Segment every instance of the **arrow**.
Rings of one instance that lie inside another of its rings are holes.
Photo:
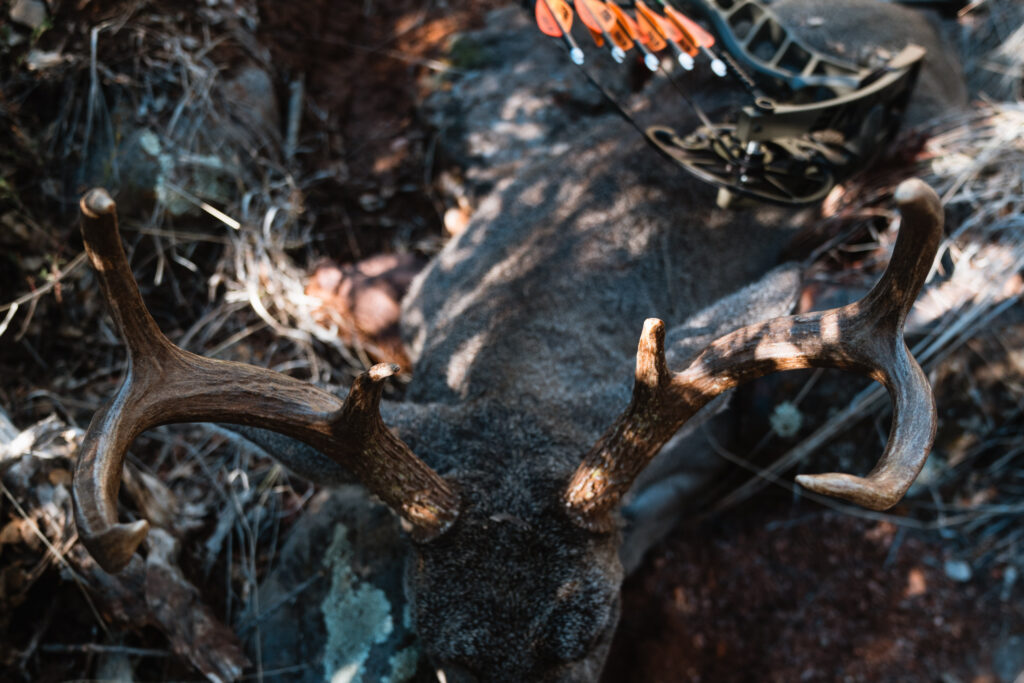
[[[620,24],[634,41],[644,55],[644,65],[652,72],[656,72],[660,66],[660,60],[654,52],[667,46],[664,41],[660,41],[661,47],[655,49],[649,46],[651,39],[649,33],[642,33],[639,26],[623,9],[613,2],[608,2],[607,5],[615,16]]]
[[[633,47],[633,42],[625,32],[621,29],[615,16],[601,0],[574,0],[575,8],[584,24],[589,28],[599,46],[598,35],[600,35],[612,45],[611,53],[614,60],[620,64],[624,62],[627,50]]]
[[[666,40],[655,24],[647,16],[638,10],[635,22],[640,42],[648,47],[650,51],[656,53],[665,49],[668,45]]]
[[[693,42],[711,61],[711,67],[713,72],[720,77],[724,77],[730,68],[743,87],[752,95],[755,101],[755,106],[762,108],[773,106],[773,102],[756,84],[753,80],[727,51],[722,54],[721,58],[712,48],[715,42],[714,37],[697,24],[681,13],[670,6],[663,0],[656,0],[665,10],[667,14],[675,19],[675,25],[682,31],[687,31],[692,37]],[[728,62],[728,70],[725,62]]]
[[[581,66],[584,62],[584,53],[573,38],[570,31],[574,14],[566,0],[537,0],[535,7],[535,15],[538,26],[543,33],[550,36],[563,38],[569,50],[571,62]]]
[[[658,34],[667,44],[671,46],[681,67],[688,71],[694,69],[694,62],[693,57],[698,53],[695,45],[688,45],[686,50],[679,43],[685,41],[685,37],[674,24],[652,10],[641,0],[636,0],[635,4],[638,15],[638,19],[643,18],[654,33]]]
[[[718,76],[723,78],[726,74],[726,65],[711,49],[715,43],[714,37],[695,22],[662,0],[656,0],[661,3],[666,14],[698,49],[710,60],[712,71]]]

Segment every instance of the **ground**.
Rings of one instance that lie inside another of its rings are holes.
[[[236,234],[200,211],[155,213],[152,221],[126,221],[124,229],[148,304],[172,338],[189,337],[195,350],[260,362],[330,386],[346,385],[366,351],[316,337],[306,316],[280,303],[326,258],[343,264],[382,253],[432,256],[468,207],[461,200],[458,161],[437,154],[437,133],[417,108],[453,61],[471,68],[473,55],[452,55],[453,35],[478,27],[498,0],[453,5],[425,0],[161,3],[50,2],[41,23],[0,25],[0,362],[0,410],[18,431],[32,427],[36,442],[19,464],[0,449],[0,679],[44,681],[109,676],[128,665],[141,680],[192,679],[215,672],[257,674],[224,624],[245,624],[238,614],[315,488],[283,473],[270,460],[226,448],[224,435],[161,430],[138,442],[128,466],[139,483],[126,486],[133,504],[150,518],[163,512],[184,544],[150,549],[147,565],[120,584],[107,584],[77,545],[67,512],[68,451],[92,413],[115,388],[122,366],[120,347],[98,313],[102,305],[81,259],[73,205],[84,180],[76,171],[87,148],[132,146],[122,121],[145,109],[151,128],[199,158],[226,144],[256,196],[247,200],[215,174],[210,192],[256,228]],[[1020,566],[1020,446],[1024,324],[1013,292],[988,307],[963,311],[964,328],[942,328],[960,342],[937,349],[930,367],[942,417],[933,472],[916,495],[886,516],[830,509],[774,486],[740,495],[672,533],[626,583],[622,618],[604,681],[1013,681],[1024,669]],[[877,202],[848,199],[847,213],[814,241],[839,240],[812,300],[862,283],[861,265],[879,251]],[[831,417],[820,398],[841,390],[828,378],[813,380],[802,405],[807,424],[796,437],[749,444],[763,464],[793,447]],[[831,442],[829,452],[839,461],[875,451],[888,417],[867,409]],[[233,145],[230,125],[273,125],[279,131],[298,116],[299,149],[274,133],[256,150]],[[216,76],[236,85],[250,112],[200,110]],[[160,600],[132,604],[141,584],[157,575],[169,586],[170,616],[160,616]],[[124,183],[161,172],[158,161],[115,156]],[[272,293],[266,317],[249,309],[245,284],[256,280]],[[133,29],[112,42],[89,28],[131,20]],[[269,81],[269,93],[244,83],[240,75],[254,63]],[[993,34],[1014,36],[1017,25],[1002,26],[995,1],[987,7]],[[763,389],[740,397],[766,423]],[[1020,216],[1019,198],[992,209],[1002,220]],[[209,635],[201,648],[177,629],[185,623]],[[97,78],[116,95],[101,104],[89,87]],[[295,114],[289,96],[300,84],[307,104]],[[955,220],[977,215],[954,201],[948,209]],[[811,376],[802,374],[786,390],[796,396]],[[227,523],[218,523],[212,510],[237,509]],[[951,196],[974,176],[947,187]],[[918,139],[911,157],[927,156]],[[150,193],[173,185],[152,181]]]

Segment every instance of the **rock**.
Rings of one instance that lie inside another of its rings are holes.
[[[993,654],[993,668],[999,680],[1008,683],[1020,681],[1020,677],[1024,672],[1024,638],[1020,635],[1009,635],[998,645]]]
[[[233,113],[246,123],[260,132],[279,137],[281,124],[277,98],[272,79],[268,73],[254,64],[246,64],[222,85]]]
[[[944,569],[947,576],[951,579],[958,582],[968,582],[972,577],[973,573],[969,564],[962,560],[949,560],[945,562]]]
[[[173,169],[173,160],[170,156],[162,154],[162,146],[158,135],[149,129],[138,129],[126,135],[123,142],[118,149],[116,169],[118,183],[115,197],[123,215],[139,215],[150,208],[160,194],[163,178]],[[111,178],[101,183],[89,183],[111,186],[116,178]]]
[[[263,669],[287,672],[266,678],[270,681],[320,682],[326,680],[403,683],[420,673],[420,656],[403,591],[405,546],[401,538],[397,518],[381,504],[374,505],[358,486],[350,486],[316,495],[280,551],[280,562],[259,588],[259,598],[241,618],[237,628],[252,636],[257,632],[252,627],[258,619]],[[252,612],[258,603],[261,613]]]
[[[239,185],[248,168],[255,165],[245,155],[278,145],[280,120],[273,83],[269,75],[257,66],[249,64],[237,68],[233,76],[219,83],[210,98],[218,109],[226,109],[231,116],[211,116],[209,102],[198,101],[182,109],[175,128],[142,127],[143,112],[167,111],[167,93],[156,92],[135,111],[123,104],[107,109],[110,94],[102,90],[91,135],[75,180],[77,186],[105,186],[112,191],[123,215],[141,215],[150,211],[155,202],[172,215],[196,215],[202,212],[197,199],[218,207],[228,206],[237,199]],[[49,68],[60,56],[51,53],[38,53],[38,68]],[[198,127],[198,133],[184,140],[175,136]]]
[[[847,0],[840,4],[827,0],[781,0],[771,7],[778,17],[811,47],[860,63],[871,63],[879,50],[893,55],[907,45],[909,36],[928,51],[904,119],[904,128],[915,127],[934,118],[951,114],[951,107],[961,109],[967,106],[967,91],[959,56],[941,36],[939,24],[927,13],[908,6],[890,8],[890,17],[899,12],[899,20],[878,21],[877,3],[867,0]],[[843,39],[830,30],[830,23],[863,27],[864,33]],[[823,23],[814,20],[822,17],[827,18]]]
[[[39,28],[47,21],[48,13],[45,4],[39,0],[14,0],[13,4],[9,12],[9,16],[12,21],[27,27],[34,31]]]

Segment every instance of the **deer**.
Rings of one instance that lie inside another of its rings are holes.
[[[185,352],[165,337],[145,307],[119,239],[116,203],[104,189],[92,189],[80,201],[82,237],[116,328],[127,346],[128,367],[119,390],[91,421],[76,461],[73,485],[76,524],[81,541],[103,569],[114,573],[131,561],[149,531],[147,520],[119,521],[118,492],[126,451],[140,433],[162,424],[212,421],[236,426],[298,474],[324,486],[356,480],[399,518],[407,540],[405,589],[425,658],[445,681],[591,681],[599,678],[618,619],[621,583],[654,538],[643,529],[663,523],[666,497],[681,495],[680,480],[671,477],[687,459],[687,435],[738,386],[774,372],[815,367],[835,368],[870,378],[887,387],[894,410],[887,444],[875,467],[865,474],[800,474],[799,486],[876,510],[889,509],[902,498],[923,466],[936,431],[936,405],[927,379],[903,341],[903,324],[930,271],[943,234],[943,211],[937,195],[920,180],[905,180],[893,195],[902,220],[891,261],[873,290],[852,304],[811,314],[789,315],[800,282],[798,265],[774,265],[787,227],[748,215],[707,227],[718,214],[692,210],[689,221],[661,220],[708,198],[701,191],[609,149],[617,142],[605,133],[568,162],[589,180],[585,185],[553,181],[551,163],[534,164],[484,201],[468,229],[450,242],[415,281],[403,305],[404,335],[415,370],[403,402],[384,400],[384,385],[400,368],[378,363],[356,378],[343,397],[277,372]],[[580,195],[609,186],[617,189],[588,206]]]
[[[74,477],[75,518],[82,542],[104,570],[115,572],[127,564],[148,532],[147,521],[118,522],[117,496],[126,450],[137,435],[160,424],[202,421],[228,422],[278,432],[310,446],[282,457],[290,467],[318,482],[340,481],[347,470],[401,517],[409,530],[412,548],[408,582],[418,632],[446,680],[594,680],[599,673],[617,620],[618,592],[623,576],[616,511],[641,472],[687,421],[717,396],[742,383],[775,371],[828,366],[866,375],[887,387],[894,406],[889,442],[876,467],[865,476],[837,473],[798,476],[800,486],[877,510],[889,509],[901,498],[923,466],[936,429],[935,403],[926,377],[908,351],[902,335],[904,320],[926,279],[942,236],[942,206],[933,191],[921,181],[907,180],[894,193],[903,221],[890,265],[870,293],[853,304],[811,315],[780,317],[747,325],[713,340],[684,370],[671,371],[666,325],[653,317],[644,322],[636,355],[634,381],[628,405],[586,452],[578,453],[578,441],[552,438],[542,420],[509,414],[504,408],[479,402],[460,415],[471,423],[458,425],[443,419],[459,412],[441,403],[425,411],[382,410],[383,382],[399,370],[394,364],[378,364],[356,378],[344,400],[288,376],[245,364],[204,358],[175,347],[161,332],[144,306],[120,243],[114,202],[104,190],[92,190],[81,202],[84,241],[116,325],[129,349],[129,368],[118,394],[94,417],[83,442]],[[431,443],[430,427],[404,441],[385,425],[381,412],[390,414],[401,435],[428,417],[435,430],[470,429],[479,441],[456,454],[435,450],[449,435]],[[500,589],[455,595],[451,586],[485,586],[498,575],[508,583]]]

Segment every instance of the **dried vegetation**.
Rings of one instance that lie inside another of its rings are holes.
[[[132,265],[149,307],[168,336],[182,347],[211,356],[255,363],[333,388],[346,387],[376,351],[356,334],[342,335],[352,318],[327,314],[306,291],[311,268],[322,258],[346,261],[381,253],[429,254],[437,248],[442,206],[431,189],[428,138],[414,123],[415,75],[456,26],[469,27],[477,13],[410,1],[388,4],[227,2],[29,2],[0,27],[0,323],[0,626],[0,669],[5,679],[59,680],[92,672],[102,678],[126,669],[146,678],[194,676],[230,681],[251,668],[232,626],[274,557],[280,535],[301,513],[314,488],[292,478],[263,453],[236,447],[230,438],[206,426],[156,429],[138,441],[128,464],[123,500],[162,531],[148,541],[146,561],[115,577],[106,576],[76,544],[68,484],[76,449],[91,413],[111,394],[125,366],[121,345],[103,317],[97,284],[84,259],[77,227],[77,196],[98,183],[115,190]]]

